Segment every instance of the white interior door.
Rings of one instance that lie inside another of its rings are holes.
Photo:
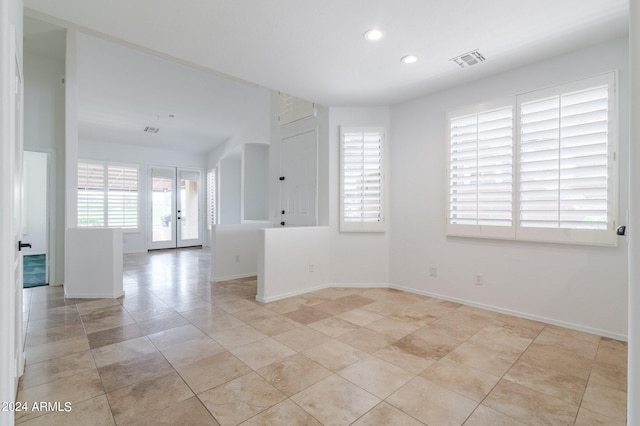
[[[195,246],[202,245],[202,227],[200,202],[201,196],[201,171],[169,167],[153,166],[149,169],[150,193],[150,231],[148,249],[160,249]]]
[[[282,220],[284,226],[315,226],[317,221],[317,138],[315,130],[283,139],[281,145],[281,200]]]

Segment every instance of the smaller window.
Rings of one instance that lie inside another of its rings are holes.
[[[340,232],[384,232],[384,182],[383,178],[384,170],[383,162],[384,152],[384,128],[341,127],[340,155],[341,159],[340,204]]]
[[[138,166],[109,164],[102,162],[89,162],[79,161],[78,166],[78,182],[77,203],[78,227],[106,227],[130,229],[138,229]]]
[[[208,219],[207,217],[208,229],[211,230],[213,225],[217,224],[217,168],[210,169],[207,174],[207,189]]]

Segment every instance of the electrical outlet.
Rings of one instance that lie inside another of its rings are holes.
[[[430,277],[436,277],[438,276],[438,272],[436,267],[430,267],[429,269],[429,273]]]
[[[309,264],[308,267],[310,273],[313,273],[314,271],[314,264]]]
[[[240,261],[240,257],[239,255],[235,255],[235,261],[236,263]]]
[[[475,284],[481,286],[484,284],[483,278],[483,274],[481,273],[476,273],[475,276]]]

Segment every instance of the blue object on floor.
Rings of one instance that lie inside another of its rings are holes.
[[[27,255],[23,256],[23,287],[26,288],[48,285],[46,281],[46,257],[45,253],[40,255]]]

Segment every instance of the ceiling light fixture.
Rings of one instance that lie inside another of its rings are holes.
[[[374,29],[370,29],[364,33],[364,38],[367,40],[371,41],[375,41],[380,40],[383,36],[382,32],[380,30]]]
[[[415,55],[407,55],[401,58],[401,62],[405,63],[406,64],[412,64],[418,61],[418,57]]]

